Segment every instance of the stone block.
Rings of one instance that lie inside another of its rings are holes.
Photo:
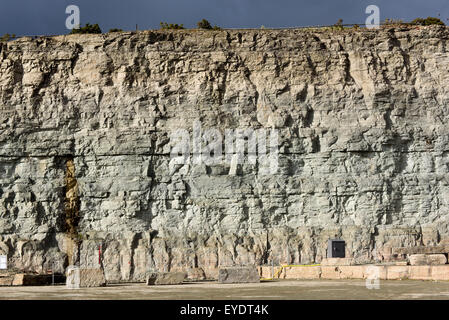
[[[321,266],[321,278],[324,279],[329,279],[331,280],[340,279],[340,274],[339,267],[337,266]]]
[[[104,273],[102,269],[98,268],[96,269],[80,269],[80,287],[101,287],[106,285],[106,282]]]
[[[409,259],[410,265],[415,266],[419,266],[428,265],[427,261],[427,257],[426,254],[413,254],[409,256]]]
[[[259,283],[260,279],[259,275],[255,266],[250,266],[248,267],[221,267],[219,270],[218,281],[221,283]]]
[[[72,266],[67,269],[67,275],[66,284],[67,288],[75,289],[79,288],[96,287],[102,287],[106,285],[106,281],[103,269],[98,268],[94,269],[81,268]]]
[[[146,280],[147,285],[175,285],[182,284],[184,280],[187,276],[187,274],[183,272],[153,272],[155,273],[150,273],[147,277],[147,282]]]
[[[20,274],[15,274],[13,280],[12,285],[15,286],[40,286],[51,285],[52,283],[52,275],[50,274],[30,274],[18,273]]]
[[[439,266],[431,266],[431,276],[432,280],[438,280],[449,281],[449,265],[441,265]]]
[[[445,254],[432,254],[427,256],[427,261],[429,265],[444,265],[448,262],[447,258]]]
[[[14,276],[4,276],[0,277],[0,286],[11,286],[13,282]]]
[[[410,266],[409,269],[409,279],[412,280],[432,280],[432,275],[431,270],[432,272],[431,266],[425,265],[427,266]]]
[[[283,269],[285,270],[284,277],[286,279],[319,279],[321,275],[321,267],[319,266],[313,266],[309,267],[287,267]]]
[[[326,258],[321,261],[321,266],[350,266],[354,264],[353,259],[351,258]]]
[[[447,259],[445,255],[443,254],[413,254],[409,256],[410,265],[414,266],[431,265],[443,265],[447,263]]]
[[[409,266],[386,266],[387,272],[387,280],[401,280],[408,279],[409,277]]]
[[[365,266],[339,266],[340,275],[340,279],[364,279],[365,273]]]
[[[265,278],[267,279],[272,277],[276,271],[277,270],[281,267],[278,266],[273,267],[274,271],[272,275],[272,267],[270,266],[259,266],[258,269],[259,274],[260,278]]]

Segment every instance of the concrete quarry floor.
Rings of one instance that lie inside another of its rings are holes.
[[[206,282],[186,283],[181,285],[163,286],[148,286],[144,284],[116,284],[101,288],[67,289],[64,285],[32,287],[0,287],[0,299],[11,299],[18,300],[27,299],[50,300],[74,300],[109,299],[120,300],[130,299],[191,300],[296,300],[351,300],[356,299],[369,300],[374,299],[386,300],[397,299],[402,300],[413,299],[435,300],[445,299],[449,300],[449,281],[434,282],[430,281],[396,280],[380,281],[380,289],[366,289],[365,280],[279,280],[277,281],[264,281],[258,284],[220,284],[216,282]]]

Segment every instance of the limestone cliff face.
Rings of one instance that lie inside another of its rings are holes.
[[[318,263],[326,254],[326,243],[329,238],[340,237],[347,241],[347,254],[362,262],[391,259],[391,248],[449,243],[449,75],[448,28],[428,27],[418,29],[391,29],[335,32],[306,30],[198,31],[155,31],[31,39],[26,38],[0,45],[0,251],[8,255],[10,266],[39,271],[54,268],[61,271],[70,263],[93,266],[103,264],[108,280],[141,280],[148,269],[164,271],[201,266],[211,278],[219,265],[279,263]],[[171,132],[179,128],[191,131],[197,119],[203,129],[276,128],[279,134],[279,169],[275,175],[260,175],[258,164],[244,163],[235,171],[228,162],[214,165],[192,164],[170,168]]]

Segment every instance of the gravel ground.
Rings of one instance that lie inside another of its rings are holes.
[[[174,300],[186,299],[201,300],[228,299],[239,300],[251,299],[256,300],[299,300],[306,299],[310,300],[333,299],[341,300],[364,299],[380,299],[384,300],[397,299],[449,299],[449,282],[411,281],[380,281],[380,289],[366,289],[365,281],[359,280],[303,280],[299,281],[287,280],[279,281],[265,281],[258,284],[220,284],[216,282],[206,282],[186,283],[182,285],[164,286],[147,286],[143,284],[129,284],[111,285],[102,288],[68,289],[64,285],[39,287],[0,287],[0,299],[38,299],[42,300],[65,299],[73,300],[80,299],[151,299]]]

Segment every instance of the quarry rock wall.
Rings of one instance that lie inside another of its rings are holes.
[[[29,38],[0,44],[0,253],[7,254],[10,267],[39,272],[51,269],[61,272],[71,263],[89,267],[103,266],[107,281],[143,281],[148,270],[162,272],[202,267],[208,277],[217,277],[217,266],[245,265],[318,263],[325,257],[328,238],[345,239],[347,255],[359,263],[394,260],[391,248],[449,244],[449,75],[448,28],[442,27],[376,29],[372,30],[311,30],[153,31]],[[172,132],[183,128],[191,136],[196,122],[204,129],[213,128],[225,135],[225,129],[277,130],[278,136],[278,166],[276,174],[261,174],[261,162],[191,163],[171,166]]]

